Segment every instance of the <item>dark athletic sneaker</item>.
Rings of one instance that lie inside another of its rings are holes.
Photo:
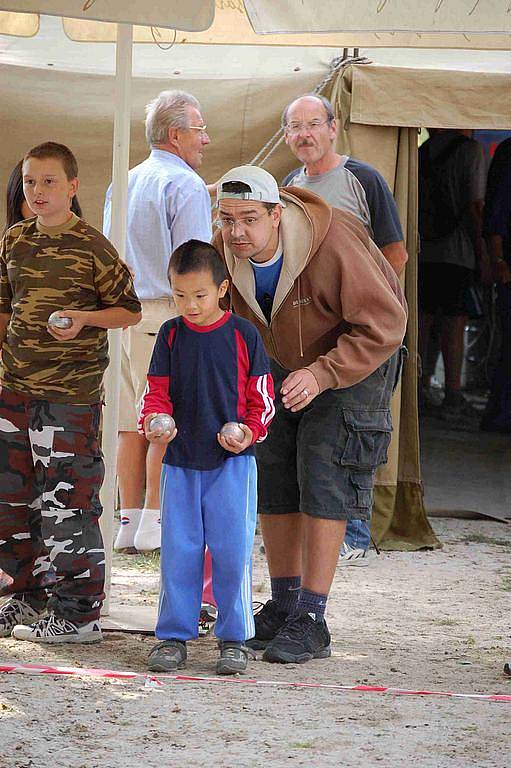
[[[279,663],[303,663],[315,659],[328,658],[331,654],[330,643],[331,637],[325,621],[316,621],[307,613],[296,616],[290,617],[277,635],[267,646],[262,658],[265,661]]]
[[[148,669],[155,672],[170,673],[186,666],[187,656],[187,650],[185,642],[174,639],[168,639],[160,642],[153,647],[150,652],[148,658]]]
[[[256,657],[252,650],[247,648],[244,643],[233,641],[219,641],[220,655],[216,665],[216,673],[220,675],[227,675],[241,673],[246,671],[249,656]]]
[[[270,641],[274,639],[287,620],[288,614],[280,610],[275,601],[269,600],[254,614],[255,630],[255,636],[246,641],[246,646],[254,650],[264,650]]]

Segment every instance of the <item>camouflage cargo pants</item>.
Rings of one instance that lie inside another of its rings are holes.
[[[85,623],[98,618],[103,598],[105,555],[99,524],[101,510],[99,492],[104,476],[104,465],[98,439],[101,406],[52,403],[3,389],[0,398],[0,594],[24,594],[24,599],[39,610],[46,602],[49,593],[48,607],[58,615],[79,623]]]

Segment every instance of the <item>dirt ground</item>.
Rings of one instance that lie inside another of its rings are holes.
[[[162,687],[147,687],[144,679],[120,680],[0,674],[0,768],[122,768],[217,765],[227,768],[262,766],[409,766],[469,766],[502,768],[510,766],[511,704],[462,699],[243,684],[238,682],[207,683],[166,681]],[[436,519],[433,524],[445,547],[433,552],[376,554],[369,567],[338,570],[328,610],[328,622],[333,635],[332,658],[303,665],[269,665],[259,660],[251,663],[248,676],[263,681],[294,681],[351,685],[362,683],[410,689],[511,694],[511,678],[503,677],[503,662],[510,657],[511,536],[508,526],[493,522]],[[101,645],[44,647],[6,639],[0,640],[0,663],[41,663],[145,672],[145,662],[153,637],[109,632]],[[143,606],[157,599],[158,577],[155,558],[115,557],[113,589],[122,591],[124,601]],[[214,675],[215,643],[211,636],[190,644],[188,674],[204,676]],[[254,581],[256,599],[267,599],[268,587],[264,558],[256,548]]]

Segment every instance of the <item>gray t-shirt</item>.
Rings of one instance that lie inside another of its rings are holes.
[[[422,238],[419,258],[422,263],[448,263],[474,270],[476,266],[474,246],[470,234],[470,219],[469,204],[484,199],[486,182],[486,164],[481,146],[474,140],[468,139],[453,149],[452,153],[442,164],[445,173],[444,186],[453,210],[459,217],[459,223],[453,231],[443,238],[427,241]],[[449,143],[454,141],[455,134],[449,133],[434,134],[429,140],[431,163],[447,150]]]
[[[365,163],[347,156],[342,156],[341,163],[335,168],[323,174],[308,176],[303,168],[293,171],[284,179],[283,186],[296,186],[307,189],[319,195],[331,206],[351,213],[361,221],[378,247],[404,240],[396,204],[388,185],[376,169]]]

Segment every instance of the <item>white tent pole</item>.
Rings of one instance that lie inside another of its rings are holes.
[[[116,62],[116,87],[113,152],[112,189],[112,214],[110,238],[123,259],[125,252],[127,217],[127,180],[129,165],[131,102],[132,54],[133,25],[117,24]],[[109,348],[110,362],[105,377],[105,404],[102,437],[102,446],[105,458],[105,478],[101,492],[101,500],[103,507],[101,525],[106,557],[105,602],[103,608],[103,615],[109,614],[113,535],[113,520],[116,498],[116,462],[120,381],[121,339],[121,330],[109,331]]]

